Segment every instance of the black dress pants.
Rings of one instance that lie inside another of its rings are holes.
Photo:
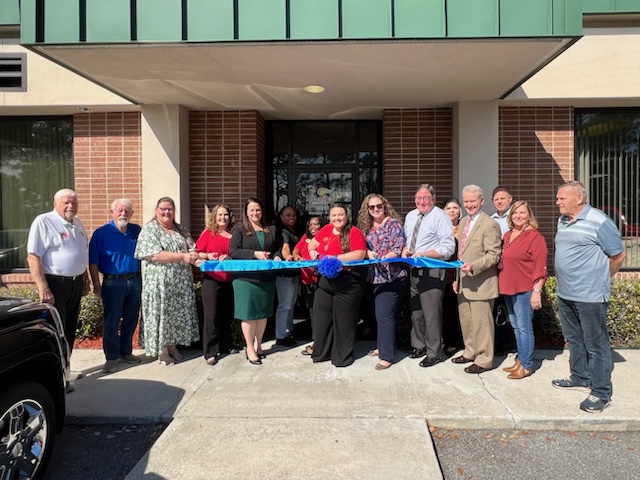
[[[69,351],[72,351],[75,339],[83,287],[84,280],[82,274],[75,277],[63,277],[45,274],[45,278],[50,290],[54,297],[54,305],[60,315],[65,331],[65,336],[69,345]]]
[[[221,353],[227,353],[231,346],[230,327],[234,317],[234,296],[232,282],[220,282],[204,274],[202,284],[203,328],[203,350],[205,358],[214,357]]]
[[[363,295],[366,278],[359,270],[353,269],[351,270],[344,270],[334,279],[330,279],[324,276],[320,277],[314,299],[315,321],[313,334],[314,344],[312,358],[314,362],[321,362],[330,360],[336,367],[344,367],[353,364],[353,351],[356,335],[361,302]]]

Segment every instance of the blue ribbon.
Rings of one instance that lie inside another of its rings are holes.
[[[320,260],[290,261],[258,260],[232,260],[228,259],[223,261],[205,261],[200,266],[201,271],[206,272],[236,272],[259,271],[269,271],[308,268],[317,268]],[[397,258],[351,261],[343,262],[343,265],[347,267],[375,265],[381,263],[404,263],[410,266],[420,268],[460,268],[464,263],[458,260],[451,262],[435,259],[423,257],[416,258]]]

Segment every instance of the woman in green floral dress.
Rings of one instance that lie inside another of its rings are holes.
[[[135,257],[142,261],[142,299],[143,327],[145,342],[145,354],[157,357],[162,365],[172,365],[183,358],[175,345],[188,345],[199,339],[198,324],[192,267],[197,261],[195,243],[187,230],[175,221],[175,203],[170,197],[163,197],[157,203],[154,219],[143,226],[137,241]]]

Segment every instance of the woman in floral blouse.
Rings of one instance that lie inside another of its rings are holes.
[[[375,368],[381,370],[389,368],[393,362],[395,355],[395,317],[397,308],[401,301],[406,287],[407,272],[401,263],[379,263],[369,267],[367,279],[369,286],[367,290],[368,303],[374,307],[377,324],[377,348],[369,352],[369,356],[378,356],[379,360]],[[358,216],[358,228],[366,235],[367,247],[367,259],[382,259],[399,257],[405,244],[404,230],[397,214],[385,197],[379,194],[370,194],[363,200]]]

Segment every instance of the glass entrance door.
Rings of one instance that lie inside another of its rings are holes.
[[[344,172],[321,173],[303,172],[295,172],[296,196],[295,205],[300,212],[304,212],[310,216],[320,216],[328,218],[330,208],[332,204],[339,202],[346,205],[350,216],[352,216],[354,207],[352,206],[353,194],[353,173],[346,171]],[[359,205],[354,208],[358,209]]]
[[[298,230],[302,231],[308,215],[321,215],[327,217],[332,204],[338,202],[345,204],[354,222],[361,202],[368,193],[381,192],[380,175],[381,161],[380,123],[375,121],[310,121],[306,122],[267,122],[267,155],[269,167],[267,174],[273,179],[268,197],[272,203],[266,207],[275,215],[284,205],[295,205],[300,212]]]

